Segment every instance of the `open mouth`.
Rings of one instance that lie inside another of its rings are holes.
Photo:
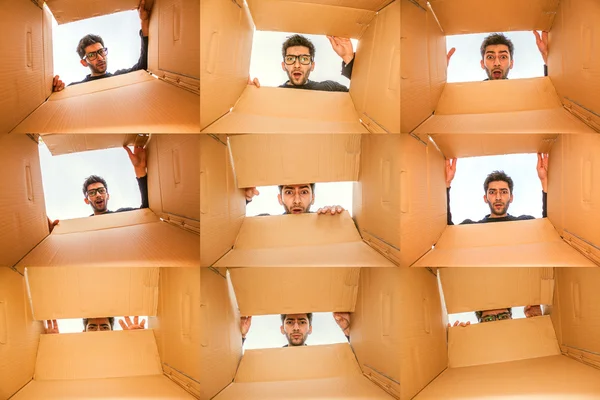
[[[101,69],[105,67],[106,65],[106,63],[105,62],[101,62],[97,64],[97,67]]]
[[[304,212],[305,211],[301,208],[297,207],[296,208],[292,208],[291,213],[294,214],[300,214]]]
[[[493,72],[492,70],[492,75],[494,79],[501,79],[502,77],[502,71],[500,70],[494,70]]]
[[[103,207],[105,202],[103,201],[105,200],[98,200],[100,201],[96,201],[95,204],[97,208],[101,208]]]
[[[293,72],[292,75],[294,78],[298,80],[302,78],[303,74],[300,72]]]
[[[496,203],[495,202],[494,207],[499,208],[503,207],[505,205],[502,203]]]

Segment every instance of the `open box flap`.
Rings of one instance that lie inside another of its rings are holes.
[[[440,150],[446,158],[458,158],[525,153],[549,153],[554,143],[560,135],[556,134],[470,134],[455,133],[454,134],[443,133],[441,134],[434,134],[429,136]]]
[[[96,134],[80,135],[70,134],[72,135],[46,134],[42,138],[48,149],[53,156],[96,150],[100,150],[120,147],[124,145],[131,146],[137,145],[144,146],[147,137],[133,134],[94,135]]]
[[[108,0],[100,2],[81,2],[77,0],[44,0],[52,12],[59,25],[62,24],[99,16],[125,11],[134,10],[138,8],[139,0]],[[146,0],[146,9],[150,10],[155,0]]]
[[[230,268],[229,271],[241,315],[289,314],[309,312],[354,312],[360,273],[360,268]],[[304,288],[301,293],[289,291],[290,285]]]

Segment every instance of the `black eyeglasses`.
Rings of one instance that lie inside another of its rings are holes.
[[[108,48],[105,47],[93,52],[87,53],[84,58],[86,58],[91,61],[95,60],[97,57],[99,55],[103,57],[105,57],[106,56],[108,52]]]
[[[297,60],[299,60],[300,64],[304,65],[308,65],[312,62],[312,57],[309,55],[304,54],[302,55],[285,55],[284,60],[285,64],[289,65],[293,65],[296,61]]]
[[[484,317],[481,318],[481,322],[490,322],[498,320],[504,320],[511,319],[511,314],[507,312],[503,313],[501,313],[494,315],[488,315]]]
[[[98,194],[105,194],[106,192],[106,188],[104,187],[100,187],[100,188],[88,190],[87,192],[87,196],[90,197],[94,197]]]

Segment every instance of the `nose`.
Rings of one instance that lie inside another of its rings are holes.
[[[299,60],[299,58],[296,58],[293,65],[295,66],[293,67],[295,67],[297,63],[300,67],[301,64]]]
[[[299,326],[298,322],[295,322],[294,325],[294,330],[299,330]]]
[[[97,53],[97,59],[101,60],[105,60],[105,56],[100,55],[102,54]]]

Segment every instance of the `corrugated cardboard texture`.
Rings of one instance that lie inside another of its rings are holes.
[[[8,132],[39,105],[44,101],[46,93],[45,82],[45,49],[43,43],[44,30],[43,21],[43,11],[30,1],[10,1],[3,5],[0,14],[0,22],[2,26],[3,37],[0,44],[3,54],[0,60],[0,69],[2,73],[0,95],[0,108],[2,112],[0,118],[0,132],[4,133]]]
[[[3,172],[0,176],[0,187],[6,188],[0,192],[0,267],[13,266],[48,234],[48,229],[40,165],[38,153],[38,144],[25,135],[4,135],[0,136],[0,168]]]
[[[400,209],[401,139],[400,135],[370,135],[363,137],[362,146],[360,183],[354,185],[353,215],[364,240],[398,264],[400,256]]]
[[[559,310],[560,314],[558,316],[560,320],[562,341],[560,345],[597,354],[600,353],[600,305],[598,290],[600,286],[600,268],[588,269],[572,269],[558,268],[557,273],[557,278]]]
[[[247,316],[256,315],[306,313],[304,312],[354,312],[360,274],[360,268],[231,268],[229,271],[241,315]],[[302,291],[290,291],[290,287],[303,287]]]
[[[562,399],[593,400],[600,397],[600,371],[563,356],[558,355],[510,362],[469,367],[448,369],[414,399],[417,400],[467,400],[474,399],[499,400]]]
[[[261,186],[323,182],[358,181],[361,153],[361,135],[332,135],[234,135],[229,137],[229,144],[237,187],[241,188]]]
[[[136,9],[139,3],[139,0],[110,0],[99,2],[85,3],[75,0],[46,0],[47,5],[51,10],[58,23],[61,24],[114,13]],[[147,1],[146,9],[150,9],[152,1]]]
[[[218,139],[206,136],[200,138],[200,193],[201,197],[200,206],[201,222],[200,226],[201,256],[200,265],[204,267],[212,264],[232,248],[245,215],[245,199],[244,192],[235,187],[232,169],[230,165],[229,156],[226,145]]]
[[[160,291],[158,311],[158,318],[149,320],[149,327],[153,327],[164,372],[172,379],[191,393],[199,396],[200,390],[200,333],[202,321],[200,310],[201,305],[200,300],[200,268],[161,268]]]
[[[454,368],[486,364],[499,363],[532,358],[544,357],[561,354],[552,323],[549,316],[480,323],[463,327],[459,326],[448,328],[448,354],[449,358],[448,367]]]
[[[201,54],[201,89],[200,128],[204,129],[229,111],[234,105],[246,87],[248,78],[254,27],[246,2],[241,2],[214,0],[202,0],[201,5],[200,42]]]
[[[99,150],[120,147],[124,145],[133,146],[139,136],[132,134],[128,135],[124,134],[104,135],[63,135],[52,134],[48,135],[44,135],[42,139],[53,156],[61,155],[93,150]]]
[[[600,36],[600,3],[593,0],[560,0],[558,10],[550,33],[551,47],[548,56],[549,75],[558,93],[566,107],[578,115],[597,130],[600,131],[600,99],[595,95],[600,89],[600,80],[597,76],[600,72],[600,60],[594,56]]]
[[[286,1],[270,0],[249,0],[248,5],[257,30],[266,31],[278,31],[322,35],[330,35],[349,38],[360,38],[375,16],[375,12],[386,2],[385,0],[365,1],[320,1],[290,0]]]
[[[247,86],[231,112],[202,131],[204,133],[343,133],[369,133],[359,121],[359,117],[348,93],[266,87],[257,88],[253,86]],[[289,104],[295,104],[293,108],[289,108]],[[311,118],[304,118],[308,114]]]
[[[559,135],[552,147],[549,153],[549,170],[556,171],[548,176],[548,191],[547,198],[548,218],[561,236],[564,236],[564,215],[563,208],[564,198],[566,194],[564,188],[564,181],[563,177],[565,169],[564,150],[567,140],[570,135]]]
[[[513,266],[526,267],[594,267],[594,263],[586,258],[562,240],[547,218],[539,219],[488,224],[477,224],[448,226],[432,251],[428,253],[413,265],[417,267],[509,267]]]
[[[152,77],[144,70],[130,73],[73,86],[52,94],[48,100],[42,104],[11,132],[15,133],[199,133],[198,95]],[[100,119],[94,117],[102,114],[110,117]]]
[[[96,218],[98,216],[90,217],[86,217],[70,219],[62,221],[53,229],[52,235],[62,235],[78,233],[111,229],[139,225],[151,224],[156,223],[160,223],[160,219],[149,209],[145,208],[126,212],[105,214]]]
[[[211,399],[233,381],[242,353],[242,339],[240,331],[240,319],[236,309],[235,300],[225,277],[208,268],[200,268],[201,280],[201,294],[200,307],[201,319],[200,330],[201,334],[200,341],[200,352],[199,356],[201,371],[200,378],[201,382],[200,393],[200,399],[205,400]]]
[[[554,278],[554,268],[445,268],[438,271],[440,277],[446,305],[448,312],[452,314],[480,310],[491,310],[516,306],[539,305],[549,305],[553,304]]]
[[[509,0],[505,1],[502,9],[490,14],[489,6],[477,0],[429,0],[432,8],[443,30],[446,35],[459,35],[473,33],[537,30],[550,31],[558,6],[559,0],[530,0],[525,2],[518,0]]]
[[[126,377],[162,374],[160,360],[152,330],[145,330],[88,332],[64,334],[41,334],[35,370],[35,381],[110,378]]]
[[[25,270],[34,319],[40,320],[111,316],[118,315],[134,315],[155,316],[157,311],[159,272],[158,268],[98,268],[94,267],[80,268],[76,267],[70,268],[65,267],[39,268],[32,267]]]
[[[353,221],[347,211],[337,215],[320,215],[313,213],[293,215],[248,217],[244,219],[232,251],[215,263],[217,267],[338,267],[388,267],[394,265],[362,241]],[[311,233],[299,236],[299,232]]]
[[[446,197],[444,189],[445,185],[445,176],[444,157],[434,146],[408,135],[401,135],[401,147],[400,192],[401,234],[401,250],[400,257],[402,266],[409,266],[431,249],[433,245],[440,237],[446,227]]]
[[[352,316],[351,343],[364,374],[397,399],[410,399],[447,367],[446,331],[441,322],[442,318],[441,304],[436,276],[424,269],[395,268],[393,269],[366,269],[362,271],[356,310]]]
[[[512,154],[519,153],[549,153],[557,138],[562,135],[554,134],[465,134],[458,133],[456,134],[435,134],[430,136],[442,152],[446,158],[457,158]]]
[[[141,399],[154,398],[165,400],[190,400],[195,399],[166,377],[161,375],[145,376],[122,378],[113,378],[52,381],[32,381],[10,400],[35,400],[40,399],[55,400],[74,399],[89,400],[101,398],[105,400],[120,400],[124,398],[137,398]]]
[[[18,268],[44,266],[63,266],[128,267],[187,267],[198,266],[199,256],[199,241],[197,235],[171,225],[165,222],[157,222],[109,229],[104,229],[59,235],[50,235],[46,239],[19,262]],[[96,216],[92,218],[102,218],[105,216]]]
[[[44,72],[44,98],[48,98],[52,94],[53,88],[53,79],[54,73],[53,66],[54,68],[53,55],[52,30],[53,17],[48,7],[46,5],[43,9],[43,22],[42,26],[43,30],[43,50]]]
[[[26,303],[27,297],[25,279],[16,272],[4,267],[0,267],[0,399],[7,399],[33,378],[33,374],[39,337],[42,326],[39,322],[33,321],[30,310]]]

